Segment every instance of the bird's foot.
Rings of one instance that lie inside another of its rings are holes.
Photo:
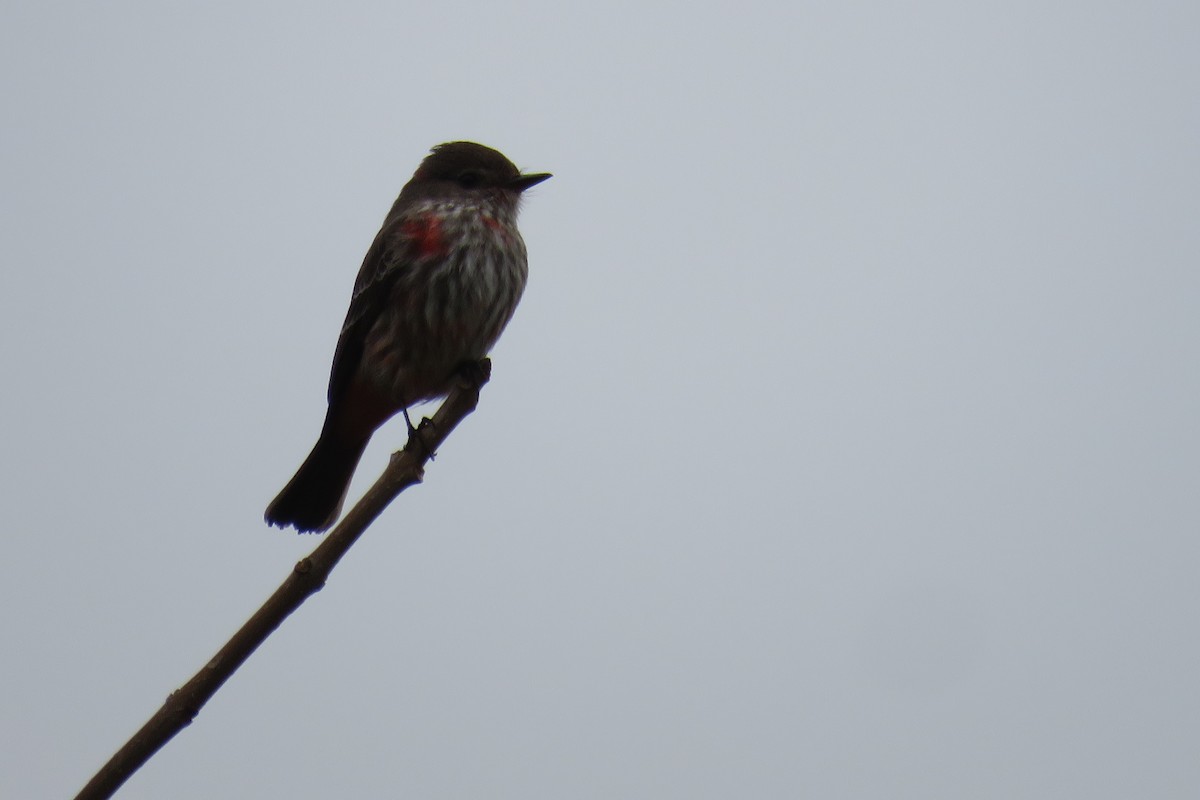
[[[404,419],[406,423],[410,443],[415,439],[417,445],[423,453],[431,461],[436,460],[436,452],[429,447],[424,437],[423,432],[427,426],[432,428],[434,424],[429,418],[423,418],[419,426],[414,427],[409,416],[406,408],[402,410]]]
[[[474,361],[465,361],[459,366],[458,377],[465,387],[478,389],[488,382],[491,372],[491,361],[487,358]]]

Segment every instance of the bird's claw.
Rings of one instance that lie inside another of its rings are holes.
[[[436,452],[431,449],[426,442],[422,432],[426,426],[433,427],[434,423],[429,418],[423,418],[419,427],[414,427],[409,416],[406,408],[402,410],[408,433],[408,437],[410,442],[415,439],[423,453],[431,461],[436,460]]]

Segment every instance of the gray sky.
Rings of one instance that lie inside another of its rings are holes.
[[[499,148],[523,168],[557,176],[529,193],[523,216],[532,283],[502,343],[481,405],[414,488],[365,535],[319,594],[270,639],[188,728],[124,787],[121,798],[294,797],[536,798],[1186,798],[1199,792],[1200,428],[1200,8],[1193,3],[616,4],[592,8],[537,2],[522,4],[11,4],[0,32],[0,213],[0,354],[7,378],[0,429],[6,560],[0,588],[0,797],[70,797],[172,691],[195,672],[319,540],[265,528],[261,512],[316,441],[333,348],[359,262],[399,188],[432,144],[467,137]],[[378,433],[353,485],[357,496],[403,439],[402,422]]]

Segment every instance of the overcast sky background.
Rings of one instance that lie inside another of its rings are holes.
[[[526,170],[556,173],[528,195],[521,221],[532,264],[529,291],[494,355],[494,380],[418,486],[391,507],[312,598],[118,795],[122,798],[1065,798],[1195,797],[1200,788],[1200,422],[1200,6],[1192,2],[573,4],[12,3],[0,28],[0,357],[5,377],[0,428],[5,554],[0,593],[0,797],[68,798],[234,631],[319,540],[264,527],[262,511],[306,455],[321,428],[330,360],[359,263],[397,192],[432,144],[466,137],[498,148]],[[401,421],[377,434],[353,484],[358,496],[405,438]]]

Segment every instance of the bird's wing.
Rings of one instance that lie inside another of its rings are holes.
[[[367,335],[387,302],[398,275],[411,263],[413,248],[412,237],[406,231],[402,218],[390,219],[377,235],[366,255],[357,277],[351,301],[336,348],[331,370],[328,398],[331,404],[344,393],[359,365]]]

